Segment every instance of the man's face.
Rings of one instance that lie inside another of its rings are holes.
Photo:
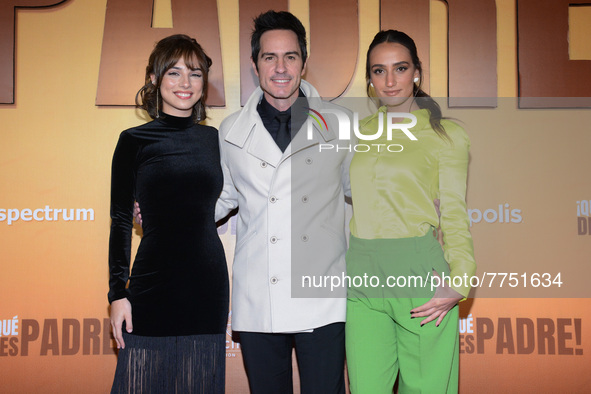
[[[259,79],[260,86],[264,93],[266,99],[272,106],[281,111],[283,111],[290,107],[297,98],[301,79],[305,72],[305,63],[303,63],[302,57],[296,34],[290,30],[271,30],[262,34],[260,41],[261,48],[257,59],[253,59],[253,66],[255,73]]]

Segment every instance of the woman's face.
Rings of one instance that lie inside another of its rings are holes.
[[[403,104],[408,98],[413,97],[414,79],[420,76],[418,69],[415,68],[409,50],[403,45],[396,43],[386,43],[377,44],[370,53],[369,59],[370,67],[370,80],[378,97],[382,103],[388,106],[397,106]]]
[[[160,94],[162,98],[162,112],[174,116],[183,117],[187,117],[191,116],[194,105],[201,99],[203,90],[203,71],[200,69],[190,69],[185,63],[184,59],[180,58],[177,63],[163,74],[160,86]],[[152,78],[154,83],[154,75]]]

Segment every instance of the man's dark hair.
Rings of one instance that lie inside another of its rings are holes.
[[[306,31],[299,19],[289,12],[282,11],[278,12],[271,10],[261,14],[254,19],[254,29],[251,36],[252,59],[256,66],[261,46],[260,42],[262,34],[271,30],[288,30],[292,31],[296,34],[300,49],[303,62],[305,64],[307,57]]]

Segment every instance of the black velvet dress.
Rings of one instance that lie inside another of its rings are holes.
[[[182,118],[165,115],[149,123],[122,132],[113,157],[111,196],[111,228],[109,254],[110,280],[109,302],[127,297],[132,306],[133,335],[124,334],[126,348],[120,350],[113,392],[167,392],[171,386],[178,392],[219,392],[220,378],[222,393],[225,368],[225,336],[229,298],[228,272],[222,244],[218,236],[214,218],[215,204],[223,185],[217,130],[211,127],[194,124],[191,117]],[[139,201],[143,223],[143,236],[130,274],[130,254],[133,223],[133,202]]]

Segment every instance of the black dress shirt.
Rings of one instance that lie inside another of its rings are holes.
[[[295,136],[306,120],[307,101],[301,88],[299,91],[299,99],[289,108],[285,111],[280,111],[273,107],[263,96],[257,107],[257,111],[265,127],[276,143],[280,124],[277,115],[286,113],[292,116],[291,120],[288,124],[291,140]]]

